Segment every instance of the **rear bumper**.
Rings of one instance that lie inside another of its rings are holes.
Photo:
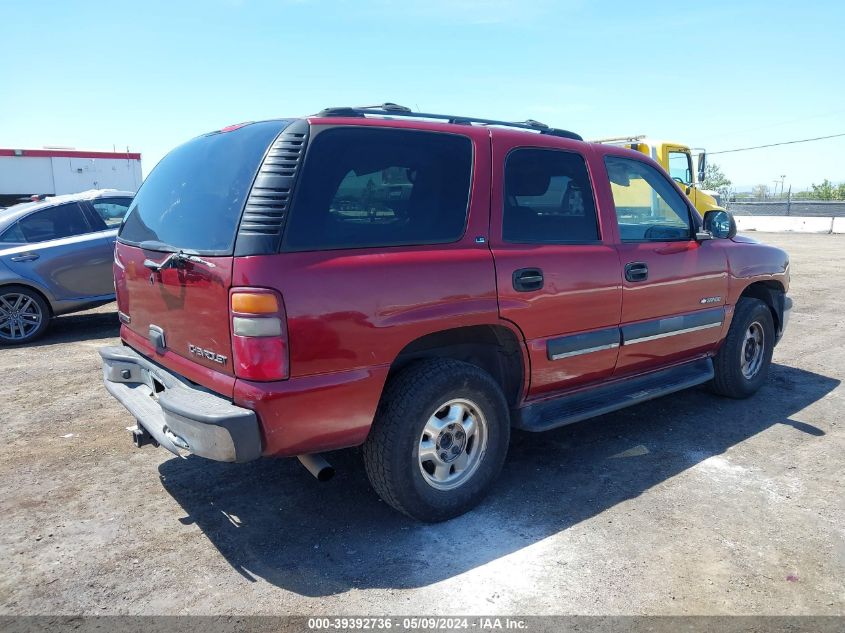
[[[254,411],[235,405],[229,400],[193,384],[159,366],[128,347],[112,346],[99,349],[103,362],[104,383],[107,389],[137,420],[159,444],[179,456],[190,453],[218,461],[231,462],[247,462],[258,458],[263,450],[258,420]]]

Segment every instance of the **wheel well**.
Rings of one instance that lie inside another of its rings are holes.
[[[775,325],[776,331],[780,331],[782,325],[783,299],[785,295],[785,291],[783,285],[776,281],[759,281],[751,284],[745,288],[739,298],[748,297],[755,298],[764,302],[770,308]]]
[[[13,282],[4,284],[0,284],[0,292],[9,287],[20,287],[35,293],[41,297],[47,307],[51,318],[54,316],[53,307],[48,297],[38,288],[28,284],[15,281]]]
[[[428,334],[413,341],[404,347],[391,365],[388,380],[398,371],[412,362],[424,358],[446,358],[458,360],[473,364],[488,372],[500,385],[510,406],[514,406],[518,402],[522,389],[524,373],[523,358],[519,341],[514,333],[506,327],[497,325],[486,325],[455,328]]]

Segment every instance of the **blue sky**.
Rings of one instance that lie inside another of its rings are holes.
[[[312,113],[327,106],[395,102],[424,110],[514,120],[533,118],[578,132],[587,138],[632,134],[674,139],[712,151],[845,132],[845,39],[839,30],[845,21],[845,4],[838,2],[632,2],[560,0],[429,0],[421,1],[235,0],[35,3],[0,0],[0,23],[5,24],[0,71],[0,147],[73,146],[86,149],[129,148],[142,152],[145,174],[172,147],[197,134],[238,121]],[[713,157],[737,185],[768,184],[785,173],[787,186],[802,187],[824,179],[845,180],[845,137],[831,140]]]

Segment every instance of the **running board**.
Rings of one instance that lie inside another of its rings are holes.
[[[707,382],[715,376],[712,359],[704,358],[635,378],[626,379],[570,395],[527,405],[512,412],[512,423],[515,428],[531,431],[543,431],[577,422],[614,411]]]

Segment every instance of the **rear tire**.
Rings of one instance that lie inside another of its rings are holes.
[[[714,360],[715,375],[712,384],[713,390],[720,395],[740,399],[753,395],[766,381],[774,347],[775,337],[774,321],[769,307],[763,302],[757,299],[747,297],[739,299],[726,339]]]
[[[51,314],[49,306],[39,293],[23,286],[10,285],[0,287],[0,345],[16,345],[29,343],[42,335],[48,327],[51,319]]]
[[[472,364],[448,359],[433,359],[416,362],[399,372],[386,387],[372,429],[363,449],[366,471],[376,493],[392,507],[412,518],[426,522],[438,522],[463,514],[482,500],[500,471],[505,459],[509,442],[510,424],[507,403],[499,386],[489,374]]]

